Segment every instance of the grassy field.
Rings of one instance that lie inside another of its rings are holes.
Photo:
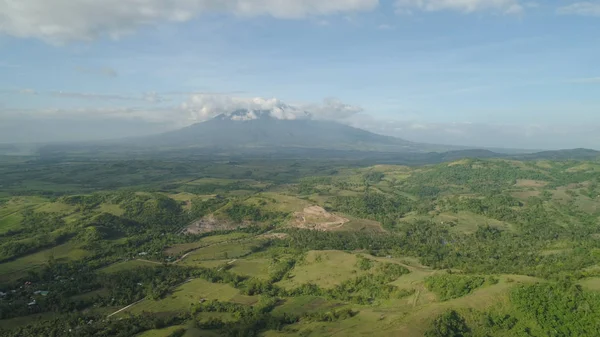
[[[149,330],[144,332],[136,335],[135,337],[167,337],[171,336],[172,333],[181,329],[186,329],[187,331],[187,326],[183,325],[175,325],[177,326],[166,327],[168,328]]]
[[[309,251],[304,261],[296,266],[290,273],[290,278],[281,281],[276,284],[282,287],[288,289],[294,288],[309,282],[324,288],[331,288],[339,284],[345,280],[356,277],[364,273],[364,271],[360,271],[357,265],[357,259],[356,255],[339,251]]]
[[[99,272],[106,273],[111,273],[118,272],[124,270],[130,270],[135,268],[144,267],[152,267],[160,265],[160,264],[153,263],[141,260],[128,260],[130,261],[119,262],[115,263],[103,268],[99,269]]]
[[[600,291],[600,277],[594,277],[590,278],[587,278],[579,282],[580,285],[586,289],[594,291]]]
[[[35,208],[41,205],[43,206],[48,202],[44,198],[32,196],[23,196],[21,197],[14,197],[7,200],[4,204],[0,205],[0,234],[12,230],[17,229],[22,219],[21,212],[29,207]]]
[[[284,300],[283,304],[276,307],[273,312],[276,315],[285,313],[294,314],[302,314],[321,311],[342,306],[343,304],[328,300],[320,297],[314,296],[298,296],[300,297],[289,298]]]
[[[74,212],[76,208],[75,206],[69,205],[64,203],[56,202],[52,202],[50,203],[44,203],[37,207],[36,211],[40,212],[55,213],[68,214]]]
[[[18,229],[23,217],[22,217],[20,213],[16,212],[14,213],[8,214],[0,218],[0,234],[5,233],[11,230],[15,230]]]
[[[194,279],[182,285],[175,289],[163,299],[157,301],[151,300],[146,300],[138,304],[123,312],[123,314],[127,313],[156,312],[156,313],[165,312],[174,312],[184,310],[188,310],[192,304],[198,303],[202,300],[216,300],[250,305],[258,302],[258,297],[241,295],[238,290],[226,284],[211,283],[207,281],[199,279]]]
[[[117,216],[121,216],[124,212],[124,211],[120,206],[116,204],[102,203],[98,208],[99,211],[103,213],[107,213],[112,214]]]
[[[286,331],[269,331],[264,335],[269,337],[282,336],[307,336],[314,337],[337,336],[365,336],[370,335],[383,336],[422,337],[434,319],[446,310],[451,309],[459,310],[469,322],[471,326],[478,326],[479,322],[476,313],[481,311],[494,310],[502,311],[510,307],[509,296],[510,289],[519,283],[529,283],[537,281],[536,279],[512,275],[501,276],[498,284],[481,288],[464,297],[444,302],[437,301],[434,295],[425,290],[419,291],[407,298],[385,302],[378,306],[352,306],[358,313],[355,317],[341,321],[328,323],[302,321],[289,327]],[[313,302],[320,303],[317,299],[307,300],[298,306]],[[301,310],[299,307],[294,310]]]
[[[253,247],[257,247],[257,242],[253,241],[244,241],[242,242],[238,242],[226,243],[197,249],[189,255],[180,263],[186,265],[193,265],[200,261],[230,259],[235,259],[248,254],[252,252]]]
[[[479,226],[489,225],[489,226],[504,230],[514,230],[515,226],[511,224],[501,221],[489,218],[485,216],[466,211],[461,211],[457,213],[444,212],[433,216],[428,215],[424,216],[413,214],[409,214],[405,217],[401,219],[404,222],[411,222],[420,219],[428,220],[430,219],[438,223],[453,223],[456,225],[451,229],[454,231],[466,234],[471,234],[475,232]]]
[[[246,200],[246,203],[257,204],[261,202],[265,202],[267,203],[263,206],[266,210],[291,213],[294,212],[298,212],[311,205],[309,201],[293,196],[288,195],[280,193],[270,192],[262,192],[264,193],[257,194]]]
[[[243,259],[241,260],[237,260],[230,264],[233,266],[229,270],[232,272],[243,276],[254,277],[265,279],[269,277],[269,272],[270,260],[264,259]]]
[[[177,244],[170,247],[165,250],[165,253],[169,255],[177,255],[189,251],[203,247],[229,241],[234,241],[246,238],[250,236],[249,234],[245,233],[229,233],[231,234],[216,235],[205,237],[196,242],[187,243],[183,244]]]
[[[7,262],[0,264],[0,282],[7,282],[17,279],[26,275],[27,271],[36,269],[47,263],[52,256],[57,261],[77,260],[84,258],[89,253],[82,249],[75,243],[71,242],[61,245],[19,258],[13,261]]]

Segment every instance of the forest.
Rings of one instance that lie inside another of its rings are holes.
[[[365,336],[556,336],[600,336],[600,159],[491,158],[455,158],[446,162],[408,166],[368,161],[252,157],[93,158],[74,156],[0,158],[0,336]]]

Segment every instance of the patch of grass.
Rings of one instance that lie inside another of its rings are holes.
[[[88,252],[82,249],[74,242],[69,242],[64,244],[25,256],[12,261],[0,264],[0,282],[15,280],[26,275],[27,271],[36,269],[47,263],[52,256],[57,262],[63,262],[81,259],[88,255]]]
[[[107,289],[101,288],[103,289],[100,289],[85,293],[73,296],[70,299],[74,301],[83,301],[92,299],[96,297],[97,296],[103,297],[108,295],[109,293]]]
[[[332,288],[346,280],[356,277],[365,273],[357,268],[357,259],[356,255],[347,253],[340,251],[309,251],[304,261],[296,266],[290,273],[288,278],[278,282],[278,285],[284,288],[289,289],[297,287],[307,283],[313,283],[323,288]]]
[[[588,290],[595,291],[600,291],[600,277],[593,277],[591,278],[587,278],[580,281],[579,284],[583,287]]]
[[[266,259],[242,259],[231,263],[232,266],[230,270],[232,272],[244,276],[255,277],[265,279],[269,278],[269,269],[270,261]]]
[[[55,202],[51,203],[45,203],[37,207],[36,210],[38,212],[57,213],[68,214],[74,212],[76,207],[74,206],[63,203],[58,202]]]
[[[244,242],[239,242],[225,243],[207,247],[197,249],[185,258],[181,263],[187,265],[193,265],[200,261],[214,260],[231,259],[235,259],[250,254],[257,245],[257,242],[251,241],[246,241]]]
[[[515,186],[520,187],[543,187],[547,185],[548,183],[544,181],[536,180],[524,179],[520,179],[516,182]]]
[[[11,230],[14,230],[18,228],[23,218],[21,214],[19,213],[13,213],[8,215],[1,218],[0,219],[0,234],[5,233]]]
[[[196,242],[187,243],[174,245],[166,249],[165,253],[169,255],[177,255],[189,251],[207,246],[229,241],[233,241],[243,239],[249,237],[250,235],[246,233],[229,233],[231,234],[217,235],[205,237]]]
[[[311,206],[311,202],[296,197],[274,192],[264,192],[247,199],[245,202],[257,205],[261,205],[261,208],[269,211],[280,212],[285,212],[289,213],[302,211],[305,207]]]
[[[243,180],[233,179],[211,178],[202,178],[187,182],[187,184],[192,185],[203,185],[207,184],[218,185],[227,185],[238,182],[254,182],[251,180],[247,180],[249,181]]]
[[[117,204],[102,203],[98,208],[99,211],[103,213],[107,213],[112,214],[116,216],[120,216],[124,214],[124,210]]]
[[[177,326],[173,326],[161,329],[157,329],[149,330],[139,334],[135,335],[137,337],[168,337],[173,333],[181,329],[185,329],[187,330],[185,325],[175,325]]]
[[[512,196],[522,201],[527,201],[528,198],[533,197],[539,197],[541,193],[541,192],[537,190],[528,190],[526,191],[516,191],[511,193],[511,197]]]
[[[277,306],[273,311],[273,315],[280,315],[285,313],[289,314],[302,315],[302,314],[316,312],[329,309],[336,307],[341,305],[339,303],[333,302],[323,298],[315,296],[301,296],[285,299],[282,305]]]
[[[158,301],[150,300],[146,300],[124,311],[132,313],[151,312],[159,313],[164,312],[175,312],[188,310],[192,304],[198,303],[202,300],[214,300],[244,304],[252,304],[258,301],[258,297],[241,295],[238,290],[226,284],[213,283],[200,279],[195,279],[180,286],[164,298]]]
[[[141,267],[155,267],[160,265],[146,261],[136,260],[130,260],[128,261],[118,262],[110,265],[106,267],[97,270],[102,273],[113,273],[125,270],[129,270]]]
[[[188,202],[197,197],[197,195],[192,193],[182,192],[174,194],[169,194],[168,196],[173,199],[175,200],[184,202]]]

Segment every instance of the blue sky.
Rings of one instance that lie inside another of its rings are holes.
[[[600,1],[440,0],[149,0],[142,2],[131,0],[0,0],[0,135],[0,142],[15,141],[70,140],[67,130],[79,129],[73,139],[110,137],[157,132],[197,122],[254,97],[279,100],[290,105],[316,110],[325,118],[412,140],[467,145],[533,148],[600,147]],[[42,128],[50,120],[55,131],[29,137],[38,123]]]

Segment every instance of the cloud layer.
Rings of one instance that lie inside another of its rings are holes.
[[[229,115],[238,110],[244,110],[249,112],[243,116],[237,115],[235,119],[253,119],[257,118],[257,112],[262,111],[267,111],[273,117],[278,119],[289,120],[308,118],[335,120],[343,120],[363,111],[361,107],[350,105],[333,98],[329,98],[320,103],[300,104],[287,104],[276,98],[265,98],[259,97],[253,98],[237,97],[225,95],[207,94],[196,94],[190,96],[188,100],[182,104],[181,109],[188,113],[191,121],[203,121],[212,118],[221,114]]]
[[[398,137],[418,142],[441,144],[497,148],[530,149],[558,149],[584,147],[599,149],[600,139],[600,124],[585,125],[569,124],[560,125],[544,124],[503,124],[459,122],[451,123],[435,123],[412,120],[377,120],[364,115],[349,123],[353,126],[366,129],[376,133]]]
[[[234,96],[230,94],[214,93],[200,93],[188,94],[186,100],[178,105],[176,98],[184,93],[163,93],[149,92],[139,96],[99,93],[73,92],[58,91],[40,92],[33,89],[22,89],[15,91],[9,91],[5,93],[18,93],[22,95],[46,95],[71,100],[113,101],[127,103],[132,102],[142,106],[116,106],[108,108],[76,108],[66,109],[54,108],[38,110],[12,110],[8,109],[0,110],[0,116],[24,114],[29,116],[62,117],[84,116],[93,117],[101,116],[105,117],[129,119],[133,118],[153,122],[161,122],[179,126],[183,126],[208,120],[222,114],[232,116],[232,119],[244,120],[255,119],[262,113],[266,113],[275,118],[284,120],[311,119],[331,120],[342,121],[363,112],[363,107],[347,104],[335,98],[328,98],[318,103],[308,103],[288,104],[276,98],[248,97]],[[240,115],[240,110],[246,113]]]
[[[283,19],[297,19],[310,16],[367,11],[374,9],[379,5],[379,0],[208,0],[47,0],[0,0],[0,33],[23,38],[37,38],[53,43],[61,43],[74,40],[91,40],[101,36],[116,38],[133,32],[141,26],[155,24],[166,21],[177,22],[184,22],[204,13],[230,13],[237,16],[255,16],[266,15]]]
[[[566,6],[561,7],[556,11],[560,14],[580,15],[585,16],[593,16],[600,17],[600,2],[591,2],[585,1],[587,2],[579,2],[571,4]]]
[[[412,13],[413,10],[430,11],[436,11],[449,10],[458,11],[466,13],[471,13],[477,11],[491,11],[500,12],[508,14],[517,14],[522,12],[525,9],[519,0],[397,0],[396,5],[397,11],[401,13]]]

